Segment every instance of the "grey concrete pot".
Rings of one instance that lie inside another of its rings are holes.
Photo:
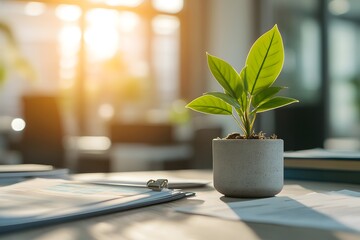
[[[246,198],[267,197],[274,196],[282,190],[284,177],[283,156],[283,140],[279,139],[213,139],[213,169],[214,173],[213,177],[215,189],[226,196],[231,197],[241,197]]]

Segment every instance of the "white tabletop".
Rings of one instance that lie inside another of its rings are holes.
[[[233,199],[225,198],[210,185],[208,187],[189,189],[189,191],[196,192],[196,196],[191,198],[143,208],[96,217],[43,227],[21,231],[5,235],[0,235],[0,239],[208,239],[314,239],[360,239],[360,233],[355,233],[309,228],[292,227],[280,225],[226,220],[205,216],[186,214],[174,211],[174,207],[197,205],[205,203],[216,203],[220,201],[232,201]],[[209,171],[189,170],[176,171],[132,172],[101,174],[81,174],[74,177],[84,179],[92,179],[102,177],[126,176],[144,178],[181,178],[211,180],[213,174]],[[283,191],[278,195],[285,196],[294,196],[315,191],[320,192],[346,189],[360,191],[360,186],[348,184],[290,181],[286,181]]]

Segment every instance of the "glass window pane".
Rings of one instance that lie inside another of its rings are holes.
[[[153,61],[155,72],[156,82],[157,88],[160,94],[158,100],[160,104],[166,107],[179,97],[178,95],[179,83],[179,36],[180,22],[178,18],[174,16],[158,15],[152,21],[152,27],[155,34],[153,42]]]
[[[81,111],[85,112],[80,119],[83,130],[82,134],[93,135],[106,134],[107,121],[114,118],[124,121],[146,121],[148,113],[155,109],[165,110],[163,116],[168,116],[169,107],[173,101],[179,98],[180,18],[170,15],[160,15],[160,12],[180,12],[183,7],[183,1],[160,2],[155,3],[150,0],[145,4],[143,0],[124,1],[120,0],[104,1],[91,1],[95,4],[105,4],[118,7],[96,8],[84,8],[80,5],[36,3],[38,2],[10,1],[0,1],[0,28],[2,22],[11,28],[17,40],[19,51],[32,65],[34,81],[30,81],[31,76],[24,76],[15,72],[7,71],[6,80],[0,90],[0,114],[18,116],[21,110],[19,103],[20,96],[26,91],[56,92],[61,94],[63,102],[65,121],[75,124],[71,127],[77,135],[75,127]],[[8,49],[7,38],[0,29],[0,50]],[[4,73],[5,53],[0,58],[0,81]],[[126,5],[126,11],[120,8]]]
[[[274,22],[278,23],[279,27],[282,32],[285,50],[285,61],[283,70],[277,82],[277,85],[289,87],[286,91],[289,96],[299,99],[301,104],[313,104],[319,101],[321,84],[320,63],[320,28],[315,11],[317,7],[316,3],[312,1],[289,1],[277,0],[275,6],[276,11],[274,15]]]
[[[332,19],[329,29],[330,71],[330,111],[331,135],[334,137],[355,137],[360,135],[360,128],[359,124],[360,120],[360,104],[359,106],[360,86],[359,58],[360,50],[358,44],[360,40],[360,29],[356,23],[351,22],[338,19]]]

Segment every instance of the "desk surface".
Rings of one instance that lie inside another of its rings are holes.
[[[178,213],[173,210],[174,207],[210,202],[215,203],[220,200],[221,194],[215,191],[211,184],[208,187],[189,190],[196,192],[196,197],[185,199],[163,204],[121,212],[39,228],[22,231],[5,235],[0,235],[0,239],[114,239],[208,239],[313,239],[324,239],[328,240],[339,239],[360,239],[360,234],[336,231],[329,231],[317,229],[292,227],[278,225],[224,220],[211,217]],[[347,189],[351,190],[360,191],[360,185],[293,181],[286,181],[283,191],[279,195],[283,196],[301,194],[315,191],[317,192]],[[125,176],[134,176],[154,178],[161,177],[174,177],[204,179],[211,180],[213,174],[209,171],[189,170],[181,170],[183,171],[143,172],[110,173]],[[103,174],[89,174],[88,177],[97,177]]]

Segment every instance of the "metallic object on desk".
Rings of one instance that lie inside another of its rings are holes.
[[[104,185],[121,186],[126,187],[133,187],[148,188],[154,191],[160,191],[165,188],[168,188],[168,180],[166,179],[158,179],[156,180],[150,179],[146,184],[141,182],[131,182],[127,181],[117,182],[104,180],[90,181],[85,181],[86,183]]]
[[[166,179],[157,179],[156,181],[152,179],[150,179],[147,183],[147,187],[155,191],[160,191],[164,188],[167,188],[168,186],[168,180]]]

